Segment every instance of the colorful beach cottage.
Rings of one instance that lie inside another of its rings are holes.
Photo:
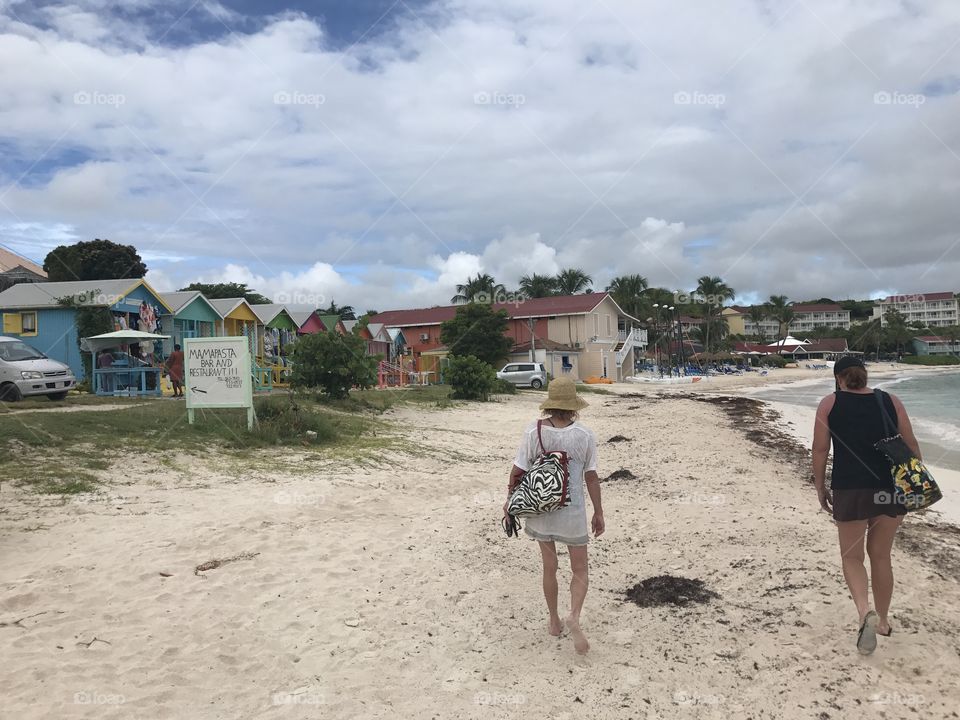
[[[76,321],[78,307],[100,307],[108,309],[114,321],[114,330],[128,329],[155,332],[159,327],[158,318],[172,313],[160,294],[141,279],[109,279],[111,280],[19,283],[0,293],[0,310],[4,335],[20,338],[49,357],[68,365],[78,379],[84,379],[86,375],[79,348]]]
[[[248,343],[251,353],[251,357],[257,357],[258,341],[258,325],[260,321],[250,304],[243,298],[229,298],[227,299],[209,299],[210,303],[221,317],[220,328],[217,334],[221,336],[234,337],[244,336],[248,338]]]
[[[347,335],[347,330],[339,315],[318,315],[324,327],[324,330],[328,332],[335,332],[340,335]]]
[[[286,306],[287,311],[297,325],[297,333],[301,335],[325,331],[323,323],[318,313],[314,309],[293,308]]]
[[[161,318],[160,328],[163,334],[169,335],[170,339],[164,341],[164,354],[169,355],[175,343],[183,346],[183,340],[187,338],[210,337],[217,336],[222,318],[210,301],[199,291],[180,291],[161,294],[162,299],[170,309],[170,313],[164,314]]]
[[[262,359],[266,364],[276,364],[279,359],[286,354],[286,347],[295,341],[299,326],[282,304],[257,304],[251,306],[258,318],[263,329],[260,335],[257,357]]]

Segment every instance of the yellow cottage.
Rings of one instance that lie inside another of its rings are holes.
[[[248,338],[248,345],[250,349],[252,358],[256,357],[259,345],[258,334],[259,319],[250,304],[243,298],[231,298],[227,299],[211,299],[210,304],[215,308],[222,318],[219,329],[221,336],[244,336]]]

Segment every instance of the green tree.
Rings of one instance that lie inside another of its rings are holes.
[[[572,295],[589,292],[592,284],[592,278],[581,269],[573,268],[569,268],[560,271],[556,277],[556,286],[558,295]]]
[[[778,345],[778,355],[781,355],[783,348],[781,342],[789,333],[789,328],[794,318],[794,311],[786,295],[776,295],[769,298],[770,317],[778,321],[778,333],[776,341]]]
[[[519,293],[528,298],[540,298],[556,295],[556,277],[545,275],[540,275],[535,273],[532,275],[524,275],[520,281]]]
[[[375,384],[379,357],[366,355],[367,344],[365,340],[354,334],[341,336],[334,332],[303,335],[290,347],[293,355],[292,387],[301,390],[318,389],[330,397],[337,399],[346,398],[351,387],[368,388]]]
[[[509,323],[506,311],[493,309],[490,305],[478,303],[469,303],[457,308],[455,317],[441,324],[441,341],[449,350],[451,356],[460,356],[471,355],[492,366],[497,365],[505,359],[512,345],[512,341],[505,334]]]
[[[638,274],[633,274],[615,277],[605,289],[610,293],[617,304],[628,314],[642,320],[646,312],[647,306],[645,294],[648,288],[648,282],[646,278]]]
[[[735,291],[731,288],[718,276],[703,276],[698,279],[696,293],[704,304],[706,320],[704,338],[704,347],[707,352],[711,350],[710,335],[714,324],[713,320],[714,316],[719,314],[722,310],[724,302],[731,300],[735,297]]]
[[[355,320],[356,316],[354,308],[350,305],[338,306],[332,299],[330,305],[318,314],[331,315],[337,315],[343,320]]]
[[[43,266],[51,282],[62,281],[121,279],[127,278],[135,279],[144,277],[148,270],[133,245],[121,245],[105,239],[96,239],[92,241],[83,241],[70,245],[62,245],[55,248],[45,258]]]
[[[765,333],[761,324],[769,317],[769,308],[765,305],[754,305],[749,308],[747,312],[747,317],[753,324],[757,326],[757,338],[760,344],[764,344],[766,341]]]
[[[270,304],[272,300],[250,289],[243,283],[205,283],[195,282],[180,290],[183,291],[199,291],[209,299],[244,298],[249,304]]]
[[[457,292],[451,299],[452,304],[461,304],[479,301],[491,304],[506,295],[506,289],[504,285],[497,283],[490,274],[479,274],[476,278],[468,277],[466,283],[457,285]]]
[[[876,353],[878,358],[883,336],[880,319],[878,318],[852,327],[848,337],[848,344],[851,349],[866,353],[871,351]]]
[[[107,307],[95,305],[85,304],[74,297],[63,297],[56,300],[58,304],[75,310],[74,322],[77,334],[77,343],[80,348],[81,361],[83,365],[85,378],[90,381],[91,393],[93,388],[92,359],[92,353],[82,349],[82,342],[85,338],[113,331],[114,327],[113,316]],[[96,296],[101,294],[101,290],[97,289],[89,294]]]
[[[895,346],[898,357],[903,354],[904,345],[914,337],[915,332],[907,322],[905,316],[894,308],[884,311],[884,316],[886,323],[884,330],[884,334],[887,340]]]
[[[461,399],[486,401],[496,386],[496,373],[490,365],[471,355],[453,356],[444,377],[453,389],[452,398]]]

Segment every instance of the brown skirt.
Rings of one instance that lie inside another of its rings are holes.
[[[839,522],[868,520],[880,516],[898,517],[906,514],[907,510],[896,494],[886,490],[866,489],[837,489],[832,491],[834,519]]]

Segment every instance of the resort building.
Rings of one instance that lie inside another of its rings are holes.
[[[835,304],[796,304],[791,306],[794,316],[788,328],[784,328],[783,332],[807,333],[819,327],[848,330],[851,324],[850,312]],[[776,339],[781,331],[779,320],[768,316],[759,324],[751,321],[748,314],[751,308],[744,306],[731,306],[722,310],[722,316],[726,318],[730,334],[769,339]]]
[[[494,309],[507,311],[509,321],[506,333],[517,347],[533,341],[536,361],[546,362],[548,347],[541,342],[548,340],[555,344],[549,351],[555,353],[558,346],[569,348],[569,354],[558,356],[560,365],[576,368],[576,375],[571,369],[567,374],[575,379],[597,376],[620,380],[633,373],[634,351],[645,349],[647,344],[647,330],[633,327],[641,321],[626,314],[607,292],[529,299],[515,303],[494,304]],[[441,323],[455,317],[457,306],[450,305],[423,309],[386,311],[374,316],[369,322],[382,324],[389,328],[402,329],[418,370],[431,370],[420,366],[423,358],[439,358],[447,353],[440,340]]]
[[[960,340],[952,340],[948,338],[939,336],[920,336],[913,338],[913,347],[917,355],[960,355]]]
[[[936,292],[919,294],[891,296],[877,302],[874,307],[873,315],[874,319],[880,318],[882,328],[887,326],[886,313],[893,309],[897,311],[904,316],[907,323],[918,323],[923,327],[937,327],[957,325],[960,321],[958,317],[958,300],[953,292]]]

